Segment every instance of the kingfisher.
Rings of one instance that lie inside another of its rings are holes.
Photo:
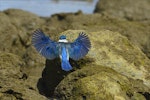
[[[58,57],[61,59],[61,66],[62,70],[67,71],[73,70],[72,69],[72,67],[69,62],[69,58],[70,58],[76,61],[77,60],[81,59],[83,57],[87,54],[91,47],[91,43],[88,36],[83,32],[80,32],[77,38],[77,39],[74,40],[74,42],[68,42],[68,40],[67,40],[65,35],[61,35],[59,38],[58,42],[51,40],[50,37],[46,36],[41,29],[38,29],[34,31],[32,35],[32,44],[39,53],[47,59],[52,60]]]

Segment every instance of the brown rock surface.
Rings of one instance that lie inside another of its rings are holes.
[[[148,23],[144,23],[137,21],[130,21],[121,19],[113,18],[109,16],[105,16],[101,14],[86,15],[82,14],[57,14],[48,19],[46,25],[49,26],[49,30],[50,30],[56,33],[63,32],[64,30],[71,29],[86,30],[90,32],[95,32],[100,30],[104,30],[104,29],[113,31],[118,32],[125,36],[131,41],[135,44],[139,46],[144,53],[149,57],[150,57],[150,45],[149,47],[150,41],[150,24]]]
[[[108,16],[111,16],[119,18],[124,18],[130,20],[134,20],[145,21],[145,22],[149,20],[150,20],[150,1],[148,0],[112,0],[114,1],[110,0],[100,0],[97,4],[95,10],[96,13],[102,13]]]
[[[81,59],[76,65],[72,65],[77,68],[81,68],[81,70],[77,70],[74,72],[68,75],[57,87],[55,91],[55,95],[63,99],[63,100],[68,99],[81,100],[85,98],[88,100],[92,99],[109,100],[120,98],[123,100],[129,100],[132,98],[138,98],[134,94],[142,92],[150,92],[150,78],[149,80],[150,74],[149,75],[150,67],[149,69],[150,64],[150,61],[137,46],[134,45],[125,37],[116,32],[114,32],[107,30],[101,30],[103,31],[95,32],[86,32],[90,38],[92,46],[92,47],[86,58],[83,58],[83,62]],[[66,35],[66,36],[71,38],[76,38],[79,32],[84,31],[82,30],[69,30],[62,33]],[[122,80],[121,84],[117,82]],[[84,64],[85,61],[89,61],[85,63]],[[129,94],[127,93],[130,92]]]
[[[129,21],[120,19],[112,18],[108,16],[104,16],[100,14],[86,15],[81,13],[69,14],[58,14],[54,15],[50,18],[42,18],[28,12],[14,9],[10,9],[2,12],[0,12],[0,24],[1,22],[0,31],[0,57],[1,55],[0,62],[1,68],[0,72],[1,76],[0,75],[1,80],[0,97],[5,100],[10,99],[16,99],[20,98],[24,100],[34,100],[34,99],[29,99],[34,96],[35,100],[39,98],[43,99],[44,97],[40,95],[52,96],[55,88],[58,84],[60,85],[63,81],[59,84],[60,81],[63,80],[66,75],[70,76],[75,74],[71,72],[63,72],[60,68],[60,63],[59,59],[52,61],[47,60],[45,65],[45,59],[39,55],[31,45],[31,36],[33,31],[38,28],[42,28],[45,33],[49,34],[52,39],[57,40],[60,34],[68,34],[68,39],[73,40],[77,37],[79,30],[87,32],[90,37],[92,41],[92,48],[88,55],[83,59],[77,62],[71,61],[75,71],[78,69],[78,64],[80,69],[84,72],[83,68],[87,66],[86,64],[93,64],[90,66],[104,66],[104,68],[112,70],[113,68],[115,74],[116,80],[123,78],[121,81],[125,81],[129,84],[134,84],[133,87],[128,88],[134,88],[135,95],[131,90],[132,96],[122,95],[121,93],[121,97],[126,98],[137,98],[137,96],[142,97],[141,92],[145,95],[149,95],[149,87],[149,73],[148,75],[149,67],[149,60],[142,52],[138,47],[140,47],[146,54],[149,58],[149,43],[150,45],[149,36],[150,29],[148,23],[146,23],[135,21]],[[93,76],[86,75],[90,77],[83,79],[77,82],[84,84],[85,80],[88,81],[91,79],[93,83],[90,84],[96,84],[97,82],[101,82],[101,77],[99,77],[97,81],[93,80],[94,77],[102,76],[108,78],[106,79],[112,80],[111,73],[102,71],[103,75],[94,72]],[[78,95],[82,92],[86,94],[86,91],[81,89],[82,90],[75,93]],[[121,88],[120,84],[113,82],[116,84],[117,88]],[[72,78],[68,81],[66,81],[66,85],[67,84],[75,78]],[[135,83],[130,82],[130,77]],[[123,90],[123,93],[125,93],[129,90]],[[78,84],[71,86],[78,87]],[[66,30],[70,29],[76,29],[67,31]],[[103,84],[106,86],[111,84]],[[78,74],[78,71],[74,72]],[[140,86],[136,86],[137,83]],[[92,94],[92,91],[88,93]],[[121,98],[118,95],[117,98]],[[129,39],[132,43],[127,40]],[[118,34],[121,33],[122,35]],[[92,53],[95,52],[96,54]],[[99,91],[96,92],[99,93]]]
[[[22,71],[22,70],[21,66],[22,68],[24,65],[24,63],[19,56],[9,53],[4,52],[0,52],[0,81],[1,79],[0,84],[0,99],[3,100],[46,100],[46,98],[38,94],[38,92],[32,88],[29,84],[26,84],[25,75]]]
[[[92,65],[88,66],[87,64],[87,66],[70,74],[58,85],[55,91],[55,95],[63,100],[84,100],[82,99],[91,100],[131,100],[132,97],[133,99],[137,98],[141,100],[145,100],[145,97],[137,93],[140,91],[146,90],[145,86],[142,85],[140,81],[139,82],[137,81],[134,83],[138,83],[138,87],[136,84],[134,84],[133,80],[129,79],[126,77],[118,73],[110,68],[105,67],[101,66]]]

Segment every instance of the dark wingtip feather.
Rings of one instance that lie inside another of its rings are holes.
[[[87,34],[83,32],[80,32],[79,34],[79,38],[80,37],[84,39],[86,40],[83,42],[86,42],[86,46],[87,46],[89,50],[91,47],[91,43],[89,38]]]
[[[37,30],[33,31],[32,36],[33,36],[38,33],[42,32],[42,30],[40,29],[35,29]]]
[[[80,31],[79,36],[89,37],[88,36],[86,33],[82,32],[81,33]]]
[[[38,39],[39,41],[40,39],[40,37],[44,36],[44,34],[42,30],[40,29],[36,29],[32,34],[32,44],[36,43]]]

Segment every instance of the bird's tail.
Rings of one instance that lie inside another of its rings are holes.
[[[61,64],[62,70],[69,71],[73,68],[72,67],[69,62],[68,60],[64,61],[62,60]]]

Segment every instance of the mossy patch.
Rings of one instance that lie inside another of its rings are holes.
[[[125,99],[123,100],[127,100],[130,98],[135,94],[133,93],[138,91],[139,90],[135,90],[134,87],[134,83],[131,82],[133,81],[124,76],[118,73],[110,68],[105,67],[101,66],[94,65],[92,66],[85,66],[85,67],[70,74],[63,80],[61,82],[57,87],[55,91],[56,98],[57,97],[58,97],[64,100],[66,99],[73,100],[81,100],[85,98],[86,98],[86,100],[96,99],[105,100],[111,100],[118,97],[123,98]],[[134,80],[134,81],[138,82],[135,80]],[[140,88],[140,85],[139,86]]]

